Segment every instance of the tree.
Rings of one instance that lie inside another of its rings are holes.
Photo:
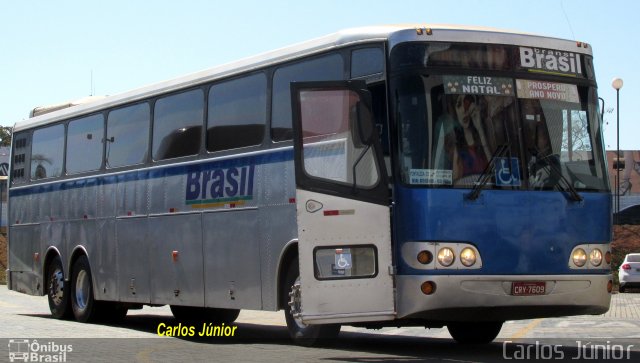
[[[3,147],[8,147],[11,145],[12,133],[12,128],[8,126],[0,126],[0,146]]]

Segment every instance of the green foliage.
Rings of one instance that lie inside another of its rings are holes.
[[[612,248],[612,256],[611,269],[615,286],[619,286],[618,270],[622,262],[627,254],[633,252],[631,249],[626,248]]]
[[[614,282],[614,286],[619,287],[618,270],[624,259],[627,254],[640,252],[640,234],[635,226],[619,225],[614,227],[614,240],[611,246],[612,250],[612,255],[611,270]]]
[[[12,128],[8,126],[0,126],[0,146],[5,147],[9,147],[11,144],[12,132]]]

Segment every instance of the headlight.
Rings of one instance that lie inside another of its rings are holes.
[[[574,250],[572,258],[573,262],[576,266],[581,267],[585,265],[587,258],[586,252],[581,248],[579,248]]]
[[[589,259],[592,265],[594,266],[598,266],[601,264],[602,260],[602,252],[598,249],[593,249],[590,254],[589,257]]]
[[[571,269],[580,269],[584,268],[599,269],[607,269],[611,267],[611,261],[612,255],[610,251],[610,243],[585,243],[574,246],[569,257],[568,266]]]
[[[476,261],[476,252],[472,248],[466,247],[461,251],[460,256],[460,260],[463,265],[467,267],[469,267],[474,265]]]
[[[437,257],[438,261],[442,266],[447,267],[453,264],[455,258],[455,254],[453,250],[451,248],[445,247],[439,250]]]

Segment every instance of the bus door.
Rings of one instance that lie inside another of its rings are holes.
[[[392,320],[395,316],[388,182],[377,131],[371,112],[371,97],[363,81],[339,81],[335,82],[309,82],[291,83],[295,160],[299,263],[300,279],[300,309],[297,313],[304,323],[311,324]]]

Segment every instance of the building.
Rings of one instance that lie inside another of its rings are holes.
[[[609,169],[611,189],[613,196],[612,200],[615,214],[617,212],[616,205],[616,198],[619,193],[620,199],[619,216],[620,220],[619,224],[640,224],[640,150],[621,150],[618,158],[615,151],[608,150],[607,153],[607,158]],[[620,176],[619,191],[617,181],[618,173],[618,167]]]
[[[10,147],[0,147],[0,202],[1,206],[0,223],[0,227],[7,227],[7,180],[9,169]]]

